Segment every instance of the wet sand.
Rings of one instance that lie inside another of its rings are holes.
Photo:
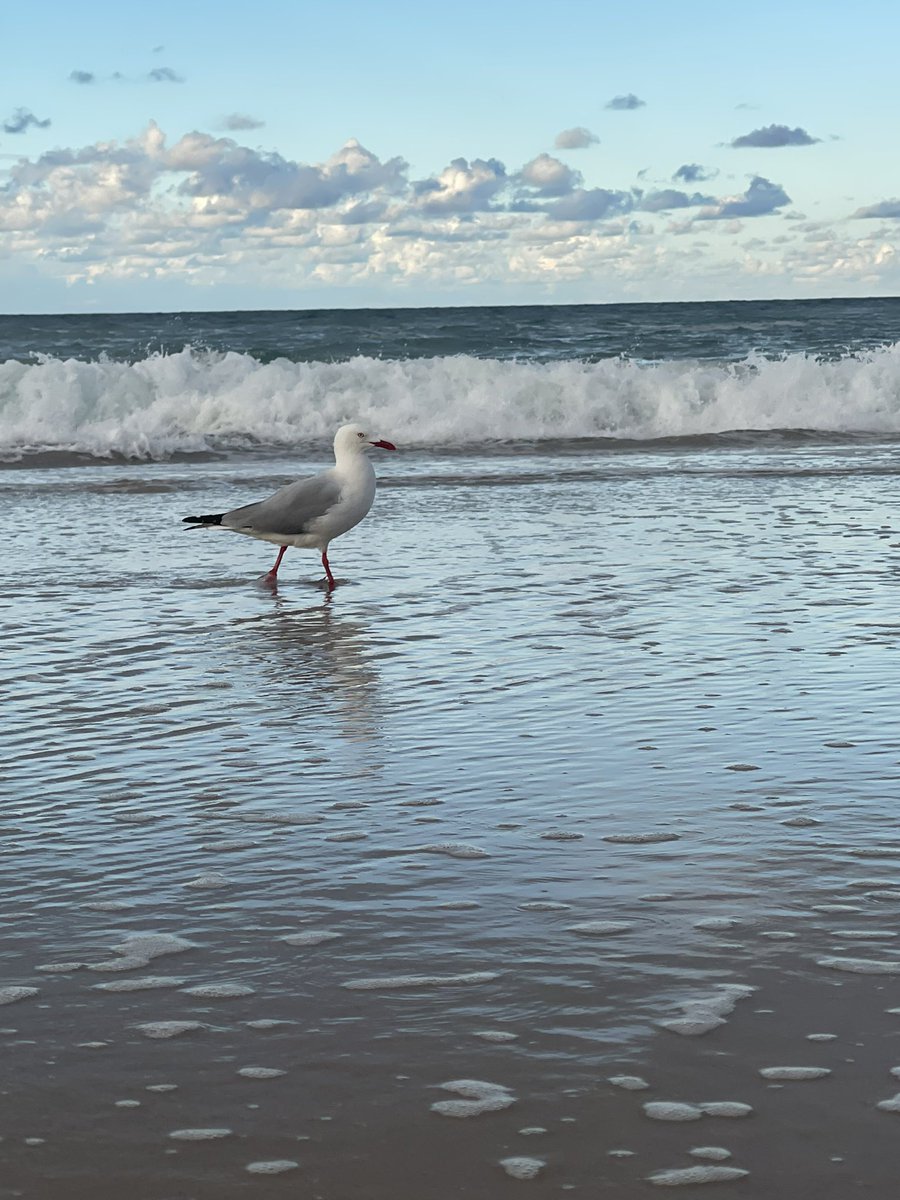
[[[318,587],[315,556],[289,551],[277,594],[253,586],[270,561],[269,547],[223,534],[183,534],[177,520],[201,499],[235,505],[288,478],[284,461],[18,471],[0,477],[11,542],[0,595],[17,664],[4,707],[2,980],[0,1024],[4,1058],[0,1196],[51,1200],[223,1200],[251,1195],[398,1200],[574,1195],[734,1194],[758,1200],[889,1198],[896,1190],[900,1079],[900,870],[895,481],[890,449],[821,447],[647,454],[406,457],[390,470],[371,517],[332,548],[339,587],[330,598]]]

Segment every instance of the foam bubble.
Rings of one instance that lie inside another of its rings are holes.
[[[153,989],[182,987],[186,981],[184,977],[146,976],[128,979],[118,979],[93,985],[94,989],[112,992],[124,992]]]
[[[317,814],[300,814],[262,811],[258,812],[239,814],[238,819],[247,823],[270,824],[280,824],[296,826],[312,825],[320,823],[326,819],[322,816]]]
[[[877,1103],[876,1107],[881,1111],[894,1112],[900,1113],[900,1093],[897,1093],[894,1097]]]
[[[604,937],[629,932],[633,927],[632,923],[596,920],[583,922],[567,927],[567,931],[586,937]]]
[[[141,1106],[141,1102],[133,1099],[125,1099],[114,1102],[114,1107],[125,1108],[136,1108]]]
[[[609,843],[628,844],[651,844],[680,840],[680,835],[674,833],[660,831],[654,832],[623,834],[613,834],[604,836],[602,840]]]
[[[472,985],[489,982],[499,977],[500,972],[471,972],[445,976],[433,975],[407,975],[357,979],[344,982],[341,986],[351,990],[373,990],[462,985]]]
[[[219,873],[213,872],[206,872],[184,883],[182,886],[195,889],[214,889],[227,886],[229,882],[225,876]]]
[[[329,842],[340,843],[345,843],[354,842],[367,839],[368,834],[361,831],[347,831],[330,834],[325,836],[324,840]]]
[[[422,845],[414,849],[418,852],[439,854],[461,859],[478,859],[490,857],[487,852],[482,849],[466,843],[448,842]]]
[[[324,930],[308,930],[294,934],[286,935],[279,940],[293,946],[314,946],[338,939],[343,935],[337,932]]]
[[[817,965],[834,970],[845,972],[861,974],[878,974],[891,975],[900,974],[900,960],[877,960],[843,957],[827,957],[817,960]]]
[[[775,1080],[790,1080],[795,1081],[819,1079],[833,1074],[831,1069],[821,1067],[803,1066],[779,1066],[760,1069],[759,1073],[763,1078]]]
[[[268,1161],[257,1161],[246,1165],[245,1170],[251,1173],[266,1175],[275,1175],[298,1169],[299,1165],[296,1161],[290,1160],[270,1160]]]
[[[474,1032],[473,1036],[477,1037],[482,1040],[493,1043],[505,1043],[514,1041],[518,1039],[518,1035],[511,1032],[499,1030],[484,1030]]]
[[[126,956],[134,956],[150,960],[166,955],[185,952],[196,947],[196,943],[175,935],[167,934],[151,934],[129,936],[122,942],[111,948],[118,954]]]
[[[35,967],[35,971],[43,973],[70,973],[85,968],[86,964],[82,962],[63,962],[40,965]]]
[[[688,1152],[691,1156],[712,1161],[723,1161],[731,1158],[731,1152],[723,1147],[707,1146],[693,1148]]]
[[[268,1030],[295,1023],[291,1021],[280,1019],[258,1019],[243,1022],[249,1028],[259,1030]]]
[[[233,1131],[228,1128],[188,1128],[176,1130],[169,1133],[170,1138],[183,1141],[197,1141],[218,1140],[233,1136]]]
[[[128,955],[124,955],[118,958],[88,965],[88,969],[95,972],[120,972],[144,968],[150,965],[150,959]]]
[[[188,995],[204,998],[227,998],[247,996],[255,993],[255,989],[248,985],[237,983],[224,982],[220,983],[197,985],[181,989]]]
[[[817,1042],[828,1042],[836,1039],[838,1035],[829,1033],[814,1033],[806,1035],[806,1040]]]
[[[435,905],[436,908],[444,910],[467,910],[480,908],[481,906],[479,902],[471,900],[460,900],[458,901],[451,901],[445,902]]]
[[[642,1078],[637,1076],[623,1075],[616,1075],[618,1076],[608,1077],[608,1082],[619,1088],[626,1090],[640,1090],[647,1089],[650,1085]]]
[[[548,1130],[543,1127],[531,1126],[533,1127],[525,1127],[518,1130],[518,1133],[522,1136],[535,1136],[547,1134]]]
[[[643,1110],[646,1116],[654,1120],[677,1122],[683,1122],[697,1120],[703,1116],[703,1110],[698,1106],[692,1104],[677,1102],[656,1101],[643,1104]]]
[[[206,1028],[202,1023],[195,1021],[186,1021],[175,1020],[171,1021],[165,1021],[147,1022],[134,1026],[143,1036],[153,1039],[167,1039],[200,1029]]]
[[[714,1165],[704,1166],[698,1165],[694,1167],[670,1169],[656,1172],[647,1177],[647,1181],[658,1186],[689,1186],[731,1181],[745,1177],[750,1173],[746,1170],[732,1167]]]
[[[562,830],[550,830],[540,834],[539,837],[545,840],[565,841],[583,840],[584,834],[582,833]]]
[[[34,996],[39,994],[40,989],[26,986],[7,986],[5,987],[0,987],[0,1005],[5,1005],[20,1001]]]
[[[237,1074],[245,1078],[258,1079],[270,1079],[286,1075],[287,1071],[276,1068],[250,1066],[238,1069]]]
[[[239,851],[256,847],[259,843],[255,840],[251,839],[234,839],[230,840],[224,840],[217,842],[202,844],[200,850],[206,852],[226,852]]]
[[[500,1160],[500,1165],[508,1176],[522,1180],[532,1179],[536,1177],[547,1164],[542,1160],[523,1156],[514,1156]]]
[[[739,925],[740,921],[734,918],[722,917],[712,917],[699,920],[693,923],[696,929],[716,932],[729,930]]]
[[[177,1084],[163,1083],[161,1084],[147,1085],[145,1089],[146,1090],[156,1093],[165,1093],[179,1089]]]
[[[562,911],[571,909],[571,905],[565,903],[548,901],[535,901],[531,902],[525,902],[517,906],[519,909],[527,911]]]
[[[130,902],[115,900],[102,900],[96,901],[86,902],[83,907],[91,910],[103,912],[116,912],[130,910],[133,906]]]
[[[892,939],[897,936],[896,932],[889,930],[834,930],[831,934],[834,938],[865,940],[877,940]]]
[[[505,1109],[515,1104],[515,1097],[507,1086],[484,1081],[464,1079],[445,1082],[439,1085],[443,1090],[453,1092],[464,1098],[458,1100],[436,1101],[431,1106],[432,1110],[446,1116],[457,1118],[465,1118]]]
[[[734,1118],[742,1118],[752,1115],[753,1111],[752,1106],[744,1102],[732,1101],[718,1101],[714,1102],[702,1102],[699,1106],[705,1115],[713,1117]]]
[[[732,984],[722,984],[715,993],[681,1003],[684,1017],[662,1020],[657,1023],[660,1027],[683,1036],[701,1036],[725,1024],[724,1018],[734,1010],[737,1002],[750,996],[756,990],[748,985]]]

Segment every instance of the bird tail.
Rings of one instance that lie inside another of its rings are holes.
[[[197,516],[191,516],[183,518],[183,523],[193,526],[194,528],[220,526],[222,522],[222,518],[225,514],[222,513],[218,514],[209,514]]]

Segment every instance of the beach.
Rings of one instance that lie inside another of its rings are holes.
[[[763,1200],[886,1198],[896,1189],[900,1078],[898,587],[896,344],[852,343],[848,324],[807,353],[784,345],[770,311],[762,334],[728,314],[717,336],[689,321],[652,355],[626,350],[668,326],[617,312],[628,334],[592,356],[583,336],[502,359],[461,341],[448,356],[339,356],[223,349],[112,350],[107,358],[61,345],[47,366],[7,345],[7,469],[0,472],[7,554],[0,589],[9,662],[2,783],[3,921],[0,937],[4,1109],[0,1196],[50,1200],[224,1200],[248,1196],[383,1200],[572,1196],[646,1197],[662,1189]],[[328,434],[356,398],[399,452],[374,459],[380,487],[371,515],[329,549],[338,587],[326,590],[316,554],[288,550],[275,590],[258,585],[275,548],[221,531],[184,531],[181,517],[245,504],[329,462]],[[884,302],[882,338],[897,302]]]

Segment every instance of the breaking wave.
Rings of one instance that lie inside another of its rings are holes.
[[[252,355],[191,350],[151,355],[135,363],[48,358],[27,364],[13,359],[0,364],[0,460],[27,462],[46,455],[87,459],[165,460],[175,456],[305,448],[328,440],[340,423],[356,419],[395,442],[448,448],[509,442],[608,438],[635,441],[705,437],[741,430],[807,430],[822,434],[900,435],[900,347],[900,343],[830,361],[795,352],[772,360],[761,355],[721,364],[683,360],[645,363],[621,357],[598,361],[512,362],[463,356],[400,360],[359,357],[340,362],[257,361]]]

